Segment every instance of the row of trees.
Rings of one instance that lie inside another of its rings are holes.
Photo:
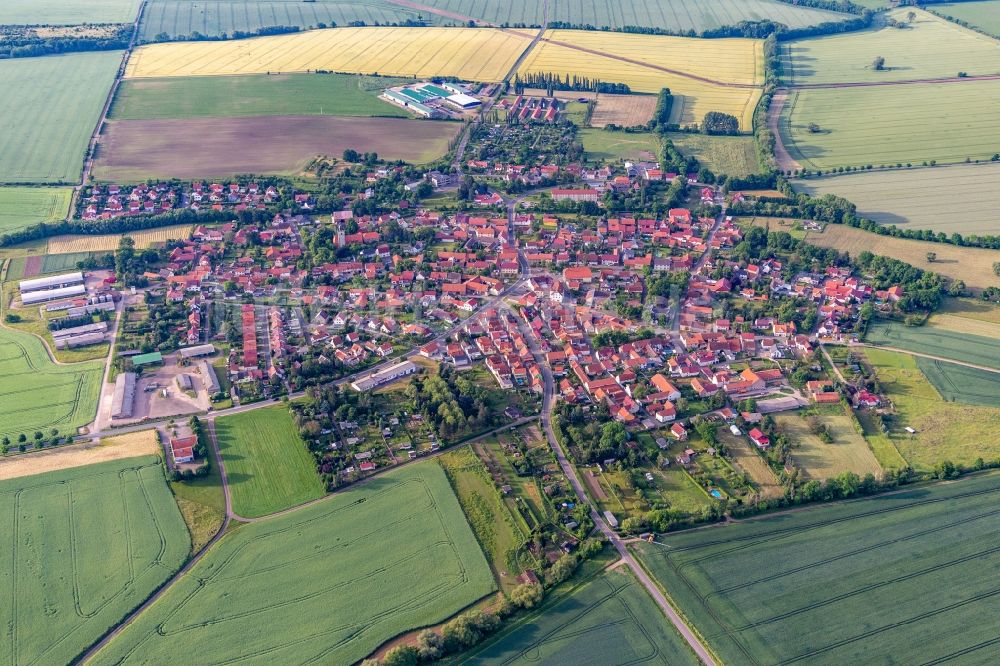
[[[132,25],[118,25],[101,36],[82,36],[70,35],[55,37],[40,37],[35,28],[22,26],[0,26],[0,59],[31,57],[62,53],[116,50],[126,49],[131,39]],[[108,26],[93,26],[95,32]]]
[[[599,79],[582,76],[566,74],[565,78],[558,73],[548,72],[535,72],[537,73],[515,74],[514,87],[515,94],[522,94],[526,88],[544,88],[551,97],[554,91],[568,91],[591,92],[610,94],[631,94],[631,89],[626,83],[608,82]]]

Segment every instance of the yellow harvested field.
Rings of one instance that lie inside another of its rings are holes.
[[[494,29],[361,27],[314,30],[292,34],[216,42],[180,42],[146,45],[136,50],[130,59],[126,72],[126,78],[225,75],[304,72],[319,70],[346,73],[417,77],[450,76],[466,80],[489,82],[501,81],[530,43],[530,36]]]
[[[0,458],[0,481],[121,459],[162,453],[156,431],[152,429],[103,439],[97,444],[90,442],[25,454]]]
[[[740,119],[742,130],[751,130],[753,111],[762,93],[763,77],[763,41],[747,39],[704,39],[591,31],[551,30],[531,52],[519,69],[520,74],[543,73],[587,77],[607,82],[626,83],[635,93],[658,93],[663,87],[670,88],[675,97],[671,120],[682,125],[700,122],[708,111],[718,111],[731,114]]]
[[[169,240],[180,240],[189,238],[192,229],[191,225],[176,225],[161,228],[137,231],[125,234],[90,235],[66,235],[53,237],[48,240],[47,249],[47,254],[62,254],[88,252],[108,252],[118,249],[120,238],[124,235],[134,238],[136,249],[146,249],[157,243],[164,243]]]

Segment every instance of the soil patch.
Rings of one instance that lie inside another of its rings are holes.
[[[314,116],[272,116],[261,117],[110,121],[99,148],[95,174],[99,179],[120,180],[141,180],[147,178],[203,178],[226,177],[238,173],[289,174],[300,170],[317,155],[339,156],[348,148],[377,152],[382,158],[420,163],[431,161],[447,152],[449,141],[461,130],[461,124],[393,118],[353,118]]]

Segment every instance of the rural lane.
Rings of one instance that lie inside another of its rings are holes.
[[[121,63],[105,102],[89,143],[79,185],[75,186],[73,192],[72,202],[66,219],[72,221],[80,194],[90,178],[94,162],[94,157],[100,135],[123,77],[129,60],[137,42],[141,20],[146,8],[147,0],[143,0],[140,4],[133,25],[132,33],[128,47],[123,54]]]
[[[556,437],[552,423],[552,414],[555,404],[555,386],[552,372],[542,356],[541,350],[534,335],[526,329],[521,318],[515,315],[523,336],[542,371],[543,379],[543,399],[541,417],[543,431],[560,467],[573,489],[580,503],[589,506],[591,518],[596,526],[617,551],[622,561],[632,572],[705,666],[716,666],[714,659],[705,646],[675,610],[665,595],[637,561],[618,534],[611,528],[590,501],[578,476],[576,469],[568,459],[562,446]]]

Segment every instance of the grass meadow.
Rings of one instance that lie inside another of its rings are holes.
[[[377,98],[384,88],[403,83],[404,79],[342,75],[300,74],[264,75],[146,79],[125,81],[119,89],[111,114],[112,119],[131,120],[281,115],[318,115],[411,117],[407,111]]]
[[[791,86],[853,82],[879,82],[956,77],[961,70],[971,75],[1000,73],[1000,45],[995,40],[947,21],[917,8],[905,7],[887,14],[892,18],[905,24],[906,28],[891,27],[805,39],[785,43],[781,46],[783,77]],[[885,58],[885,69],[874,70],[873,61],[878,56]],[[907,22],[907,15],[911,10],[917,15],[913,23]]]
[[[599,574],[528,616],[466,658],[463,663],[481,666],[496,664],[515,665],[544,664],[600,664],[611,666],[640,663],[667,666],[695,665],[699,662],[681,637],[628,569],[622,567]]]
[[[0,24],[29,25],[74,25],[88,23],[127,23],[134,20],[138,12],[140,0],[4,0],[0,5]]]
[[[17,437],[24,432],[31,440],[35,431],[41,431],[47,436],[50,428],[58,428],[62,434],[74,434],[79,427],[90,423],[95,418],[103,371],[102,364],[96,362],[67,365],[56,365],[51,361],[39,339],[32,335],[0,327],[0,436],[8,436],[15,447]]]
[[[856,430],[852,419],[845,414],[841,406],[837,405],[826,408],[815,408],[816,416],[827,429],[833,440],[829,445],[812,433],[807,418],[810,412],[796,412],[776,414],[774,418],[779,428],[793,444],[791,457],[797,467],[801,469],[804,478],[822,480],[833,478],[845,472],[853,472],[862,477],[869,473],[880,476],[882,469],[864,437]]]
[[[0,182],[17,183],[74,183],[79,180],[86,150],[123,55],[118,51],[100,51],[30,58],[19,58],[0,61],[0,90],[18,91],[0,98],[0,118],[4,118],[4,130],[0,137]]]
[[[989,367],[1000,370],[1000,338],[990,338],[928,325],[916,327],[910,327],[898,322],[878,321],[869,326],[865,341],[871,344],[881,345],[967,363]]]
[[[936,327],[961,332],[966,332],[987,337],[1000,337],[1000,330],[997,326],[1000,322],[1000,305],[971,298],[947,298],[928,322]]]
[[[935,4],[932,9],[936,13],[942,16],[950,17],[967,22],[968,24],[993,35],[1000,36],[1000,4],[992,0],[981,0],[977,1]]]
[[[918,166],[925,162],[958,163],[967,160],[988,160],[1000,150],[1000,115],[985,111],[1000,105],[1000,80],[965,80],[956,83],[792,90],[782,112],[779,127],[784,145],[793,159],[809,170],[825,170],[849,166],[912,164]],[[818,124],[818,132],[809,131],[809,124]]]
[[[440,466],[426,463],[403,468],[347,489],[319,503],[276,518],[246,525],[221,540],[191,571],[95,657],[94,664],[166,663],[175,660],[179,645],[198,645],[198,660],[207,663],[357,663],[385,641],[410,630],[440,622],[496,589],[490,570]]]
[[[658,134],[650,132],[635,133],[613,132],[595,128],[584,128],[578,131],[578,136],[584,148],[585,159],[595,161],[606,161],[619,162],[624,159],[633,160],[655,161],[660,149],[660,140]]]
[[[146,456],[92,465],[0,482],[0,531],[4,542],[0,552],[0,634],[4,647],[0,664],[68,664],[139,604],[183,564],[189,549],[188,533],[168,489],[159,457]]]
[[[217,419],[215,426],[219,449],[226,467],[232,498],[234,513],[246,517],[257,517],[282,510],[324,496],[324,487],[316,472],[312,455],[298,435],[287,408],[281,404]]]
[[[991,235],[1000,234],[1000,223],[992,206],[982,197],[982,193],[1000,189],[1000,164],[989,164],[954,165],[947,168],[880,171],[804,179],[793,181],[794,189],[817,197],[829,193],[847,198],[857,205],[859,214],[882,224],[891,224],[906,228],[930,229],[936,232]]]
[[[421,16],[426,20],[436,20],[435,15],[385,2],[366,0],[324,0],[320,2],[291,2],[287,0],[233,0],[192,2],[188,0],[149,0],[141,22],[140,35],[142,40],[151,41],[164,32],[172,38],[184,38],[195,32],[210,36],[229,35],[236,31],[253,32],[265,27],[279,26],[296,26],[304,29],[317,26],[321,23],[328,25],[348,25],[357,20],[369,25],[379,24],[386,25],[415,21]]]
[[[20,230],[42,222],[52,222],[64,219],[69,211],[73,190],[66,188],[0,187],[0,235]]]
[[[921,370],[913,356],[899,353],[869,348],[863,351],[869,364],[876,372],[884,392],[890,401],[893,412],[889,437],[899,452],[913,468],[919,471],[928,471],[944,459],[971,466],[978,458],[993,460],[1000,456],[1000,443],[994,435],[1000,428],[1000,409],[945,401]],[[916,434],[906,433],[906,427],[914,428]]]
[[[946,401],[958,403],[1000,408],[1000,374],[936,360],[921,358],[916,358],[917,366]]]
[[[170,482],[170,486],[178,506],[191,534],[191,549],[193,553],[201,549],[221,528],[225,518],[225,500],[220,471],[213,457],[210,461],[209,474],[178,482]],[[202,436],[208,438],[206,443],[210,448],[213,442],[205,431]]]
[[[954,659],[963,663],[988,663],[995,654],[995,642],[982,634],[982,620],[1000,613],[1000,592],[993,577],[982,574],[1000,565],[1000,510],[995,507],[1000,494],[1000,475],[990,473],[951,484],[909,488],[894,494],[780,514],[721,527],[660,537],[667,545],[639,542],[630,547],[723,663],[938,663]]]
[[[531,38],[526,34],[487,29],[457,28],[354,27],[321,30],[232,41],[170,43],[146,45],[136,50],[129,60],[126,78],[137,78],[307,72],[317,69],[343,73],[414,77],[443,77],[452,76],[466,80],[493,82],[502,80],[529,44]]]
[[[992,270],[992,264],[1000,259],[1000,251],[960,246],[880,235],[850,226],[833,224],[827,225],[822,232],[805,231],[798,220],[791,221],[772,218],[755,218],[754,225],[777,231],[787,231],[815,246],[832,248],[848,253],[853,257],[864,251],[873,251],[880,255],[896,258],[919,268],[937,273],[954,280],[962,280],[968,288],[976,292],[1000,282]],[[927,258],[928,251],[936,254],[935,262],[929,262]]]
[[[529,537],[521,531],[506,505],[502,502],[486,468],[470,447],[462,447],[438,458],[438,462],[445,471],[474,533],[499,581],[509,587],[516,585],[515,577],[521,572],[517,564],[517,552]]]
[[[782,497],[785,492],[780,482],[768,464],[753,448],[743,435],[739,436],[733,435],[728,426],[721,426],[716,431],[717,438],[725,447],[727,456],[731,461],[735,469],[746,472],[762,499],[773,499]]]
[[[529,54],[519,68],[519,73],[554,73],[564,76],[579,76],[627,84],[636,93],[658,93],[664,87],[670,88],[674,96],[671,121],[683,124],[700,123],[706,112],[717,111],[729,113],[740,119],[742,129],[749,131],[755,105],[761,94],[760,86],[763,82],[763,60],[762,41],[746,39],[720,39],[704,40],[680,37],[570,30],[549,30],[545,37]],[[726,84],[740,84],[735,87],[706,82],[681,75],[677,71]]]
[[[736,177],[745,177],[760,172],[753,137],[745,137],[711,136],[698,133],[668,133],[668,137],[682,154],[695,157],[701,164],[717,174],[724,174]]]

